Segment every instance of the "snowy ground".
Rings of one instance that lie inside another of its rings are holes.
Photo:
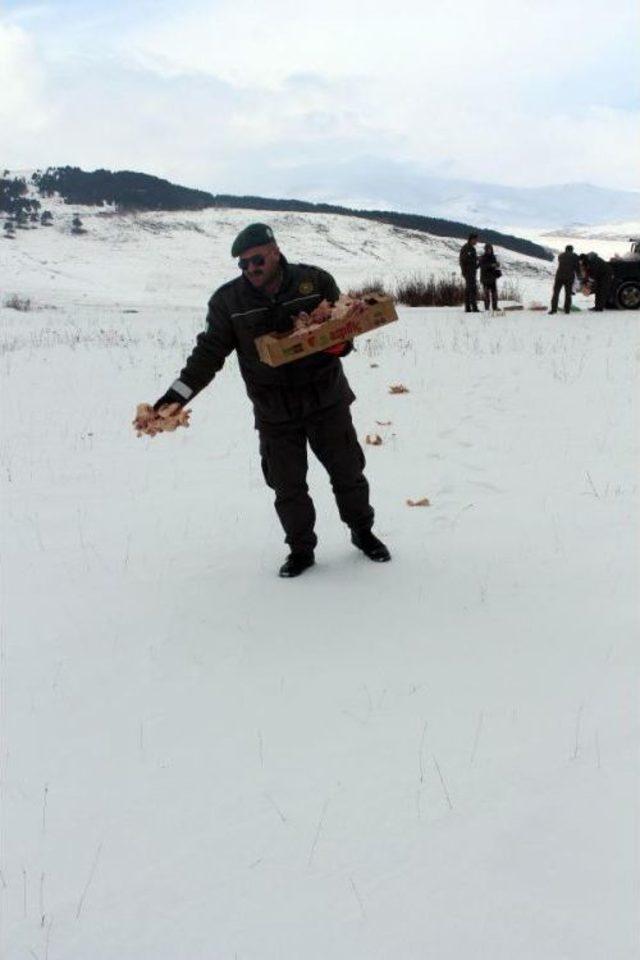
[[[375,567],[350,548],[319,465],[311,467],[310,482],[318,510],[318,566],[296,582],[274,576],[285,550],[259,463],[250,412],[234,359],[193,406],[193,428],[153,440],[136,439],[129,426],[136,402],[155,399],[174,376],[200,327],[209,291],[202,252],[189,281],[186,254],[173,274],[170,243],[165,258],[138,239],[106,263],[95,240],[58,237],[60,243],[25,257],[26,241],[2,243],[18,294],[34,298],[31,312],[1,309],[3,538],[1,946],[2,960],[176,960],[327,960],[638,960],[637,713],[638,314],[469,316],[457,310],[401,310],[401,322],[365,340],[344,364],[359,399],[353,410],[359,433],[379,432],[385,443],[366,451],[379,532],[394,551],[393,563]],[[343,284],[361,266],[347,253],[332,266]],[[220,242],[226,246],[243,214],[233,215]],[[65,258],[66,243],[84,243],[83,254]],[[404,501],[426,496],[432,507],[410,509]],[[394,382],[405,382],[411,393],[389,396]],[[43,245],[46,230],[28,235]]]

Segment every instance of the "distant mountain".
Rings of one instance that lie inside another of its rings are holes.
[[[462,239],[475,229],[483,239],[518,253],[545,260],[552,260],[552,255],[548,249],[529,240],[485,228],[476,221],[471,223],[389,209],[353,209],[340,205],[303,201],[292,198],[279,199],[251,196],[218,195],[175,185],[166,180],[138,172],[98,170],[87,172],[75,167],[58,167],[32,173],[28,182],[20,180],[21,196],[14,196],[8,170],[0,184],[4,188],[7,199],[4,207],[0,191],[0,208],[11,214],[16,213],[16,206],[28,204],[27,190],[36,190],[40,197],[61,196],[68,204],[113,205],[122,210],[195,210],[217,207],[239,209],[331,213],[358,217],[433,235]]]
[[[530,188],[519,188],[472,181],[450,179],[429,174],[417,164],[370,157],[360,157],[341,163],[311,163],[291,168],[267,171],[261,178],[264,190],[286,197],[304,196],[314,201],[364,208],[411,210],[418,214],[463,221],[494,228],[521,226],[547,228],[636,220],[640,218],[640,192],[609,189],[578,183]]]

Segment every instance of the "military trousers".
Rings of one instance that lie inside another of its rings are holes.
[[[573,280],[556,277],[554,281],[551,305],[551,312],[557,312],[560,293],[564,287],[564,312],[569,313],[571,309],[572,299]]]
[[[341,519],[353,530],[370,530],[373,524],[374,512],[369,501],[369,486],[364,474],[365,458],[354,428],[348,404],[341,404],[280,424],[256,423],[259,432],[262,467],[266,483],[275,493],[275,508],[285,533],[285,540],[292,552],[307,553],[313,551],[317,543],[315,531],[315,509],[307,486],[308,446],[325,468],[329,476]]]
[[[593,281],[593,286],[595,298],[595,311],[601,311],[606,308],[611,282],[611,276],[608,274],[604,274]]]
[[[478,309],[477,299],[478,293],[477,276],[474,270],[473,272],[468,272],[463,274],[465,285],[465,311],[470,312],[476,312]]]

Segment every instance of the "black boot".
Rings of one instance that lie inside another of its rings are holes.
[[[292,578],[298,576],[315,563],[314,553],[298,553],[292,552],[286,559],[279,570],[279,576],[283,578]]]
[[[389,551],[385,544],[380,541],[370,530],[365,530],[361,531],[353,530],[351,536],[352,543],[358,548],[370,559],[376,562],[385,562],[390,560],[391,556]]]

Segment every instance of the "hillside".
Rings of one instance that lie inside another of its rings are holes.
[[[236,209],[330,213],[357,217],[439,236],[465,239],[471,231],[481,229],[469,224],[443,219],[383,210],[355,210],[335,205],[317,204],[291,199],[277,199],[248,196],[215,195],[174,185],[165,180],[137,172],[100,170],[88,172],[70,166],[33,172],[21,180],[6,170],[4,179],[0,180],[0,210],[9,213],[32,212],[34,202],[40,205],[40,200],[58,196],[68,204],[79,205],[113,206],[120,212],[131,210],[197,210],[209,207]],[[482,234],[485,240],[513,251],[545,260],[552,259],[548,249],[525,239],[485,229]],[[19,198],[22,191],[25,199]]]
[[[230,245],[235,234],[251,219],[266,219],[272,225],[283,252],[292,260],[316,263],[333,272],[343,290],[375,278],[391,285],[412,274],[446,276],[459,273],[458,254],[461,242],[359,218],[333,214],[205,209],[201,211],[118,213],[111,209],[67,205],[58,197],[47,202],[54,219],[48,228],[17,230],[15,241],[0,241],[0,261],[9,291],[22,295],[29,291],[43,302],[56,302],[56,289],[65,290],[64,297],[84,298],[91,302],[107,300],[114,294],[123,302],[145,299],[158,303],[189,304],[203,308],[212,291],[238,271],[230,254]],[[547,299],[553,266],[542,261],[496,248],[506,279],[517,283],[525,299]],[[79,213],[84,235],[72,234],[72,218]]]

